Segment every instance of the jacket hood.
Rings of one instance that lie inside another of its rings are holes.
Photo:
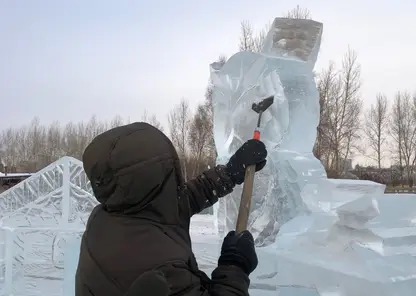
[[[177,223],[177,215],[179,192],[183,185],[179,159],[173,144],[163,132],[151,125],[143,122],[137,122],[123,126],[114,128],[99,135],[88,145],[83,154],[84,169],[90,181],[95,196],[108,212],[113,212],[138,216],[164,223]]]

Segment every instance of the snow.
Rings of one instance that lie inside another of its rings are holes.
[[[339,248],[345,244],[329,234],[328,225],[340,227],[336,209],[351,210],[353,205],[361,209],[361,217],[373,217],[374,200],[370,195],[381,188],[370,182],[328,180],[336,197],[333,205],[325,205],[323,213],[300,216],[285,224],[281,229],[275,244],[258,248],[259,266],[251,276],[251,296],[267,295],[305,296],[314,295],[362,295],[364,285],[367,296],[371,291],[380,295],[410,295],[415,287],[414,280],[416,264],[413,257],[416,250],[416,228],[413,221],[416,215],[416,197],[411,194],[388,194],[375,197],[379,215],[365,223],[369,227],[356,229],[359,235],[361,230],[372,231],[373,241],[368,240],[368,231],[357,244],[349,244],[350,248]],[[58,295],[73,296],[74,276],[78,258],[80,236],[85,226],[85,221],[96,202],[93,197],[81,163],[75,159],[65,158],[53,164],[0,195],[0,295],[28,296],[37,295]],[[222,240],[214,215],[197,215],[192,218],[191,231],[194,251],[201,269],[209,274],[217,265]],[[337,285],[359,289],[339,293]],[[366,278],[371,275],[371,286]],[[315,191],[306,190],[305,195]],[[362,199],[368,200],[362,203],[357,201]]]

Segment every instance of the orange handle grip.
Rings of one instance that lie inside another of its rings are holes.
[[[260,131],[259,130],[255,130],[254,132],[253,139],[260,140]]]

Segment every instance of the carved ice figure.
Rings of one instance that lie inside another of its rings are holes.
[[[327,179],[322,165],[312,154],[319,117],[319,101],[312,70],[317,56],[322,29],[322,24],[309,20],[293,20],[276,18],[267,36],[262,53],[241,52],[234,55],[221,67],[215,63],[211,65],[211,77],[213,82],[214,134],[219,163],[224,163],[244,141],[251,138],[257,114],[250,110],[252,102],[274,94],[275,102],[264,114],[262,137],[269,151],[268,163],[265,169],[256,175],[255,186],[249,228],[255,236],[258,247],[259,267],[251,276],[252,287],[258,289],[261,295],[277,293],[284,295],[320,295],[359,296],[365,294],[371,296],[412,296],[416,287],[416,273],[415,244],[416,240],[415,211],[410,204],[405,204],[396,197],[384,197],[384,185],[368,181]],[[223,198],[215,209],[217,224],[220,233],[234,228],[241,194],[241,187],[235,190],[232,197]],[[383,205],[380,211],[379,200]]]
[[[65,253],[68,243],[81,236],[90,213],[97,202],[93,195],[89,182],[83,169],[82,162],[70,157],[64,157],[8,190],[0,194],[0,295],[30,296],[39,295],[62,295],[64,284]]]
[[[217,163],[225,163],[241,144],[251,138],[256,124],[257,114],[251,110],[252,103],[267,96],[274,95],[274,103],[264,114],[262,120],[262,141],[266,144],[269,153],[266,168],[256,175],[249,226],[259,245],[273,241],[280,226],[300,213],[307,211],[300,194],[305,183],[326,176],[323,166],[312,154],[320,112],[318,92],[315,84],[313,71],[320,45],[323,24],[310,20],[276,18],[265,40],[262,53],[240,52],[234,55],[222,66],[217,63],[211,64],[211,76],[213,88],[214,137],[218,155]],[[235,228],[238,207],[241,195],[242,185],[234,190],[232,196],[220,200],[214,211],[217,218],[219,233]]]

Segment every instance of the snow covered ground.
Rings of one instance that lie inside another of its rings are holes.
[[[251,276],[251,286],[250,295],[255,296],[314,296],[325,295],[318,293],[314,287],[310,287],[291,285],[281,285],[279,279],[280,275],[277,273],[279,262],[275,253],[274,255],[271,249],[265,248],[258,248],[259,264],[258,268]],[[193,217],[191,227],[191,234],[193,241],[193,248],[197,258],[200,268],[208,274],[216,267],[221,245],[222,239],[218,236],[215,227],[213,215],[197,215]],[[71,296],[67,293],[73,284],[70,280],[64,284],[62,277],[40,277],[30,273],[31,268],[25,268],[25,274],[14,274],[26,287],[26,289],[33,292],[25,295],[58,295]],[[390,231],[384,228],[382,221],[374,221],[374,228],[379,230],[386,238],[386,243],[391,246],[392,250],[399,251],[394,247],[399,244],[401,238],[405,237],[408,243],[401,246],[403,253],[413,252],[416,241],[416,228],[412,227],[400,228]],[[387,195],[382,198],[386,201],[382,203],[381,210],[389,208],[393,212],[398,212],[406,220],[410,217],[415,210],[416,200],[416,196],[412,195]],[[73,274],[76,266],[76,259],[70,256],[65,260],[71,260],[72,270],[65,270],[66,275]],[[295,266],[293,266],[293,278],[299,276]],[[25,252],[28,255],[37,248],[28,248]],[[42,257],[41,250],[39,249],[33,254]],[[408,203],[408,207],[400,207],[400,202]],[[310,269],[306,268],[302,275],[307,275]],[[7,246],[3,244],[2,249],[7,252]],[[31,267],[36,271],[36,267],[32,262]],[[341,296],[341,294],[327,294],[330,295]],[[23,242],[27,239],[19,239]],[[332,281],[330,278],[324,280]],[[362,269],[367,269],[364,265]],[[26,279],[21,278],[23,275]],[[344,296],[351,296],[347,294]]]
[[[214,217],[211,215],[196,215],[192,218],[191,233],[193,244],[193,249],[198,261],[199,267],[209,275],[217,265],[217,261],[219,257],[222,240],[223,239],[218,237],[214,224]],[[288,287],[280,286],[278,292],[276,285],[270,284],[274,277],[278,276],[276,272],[276,261],[270,261],[270,253],[260,250],[259,249],[258,254],[260,264],[258,268],[251,276],[251,285],[250,296],[297,296],[294,294],[289,294],[297,290],[303,296],[311,296],[318,295],[316,291],[313,289],[302,287]]]
[[[333,235],[328,229],[328,221],[337,217],[298,217],[288,222],[282,227],[276,244],[257,248],[259,266],[251,276],[251,296],[362,296],[364,290],[367,296],[413,296],[416,284],[416,194],[382,194],[377,196],[378,206],[381,214],[368,222],[368,229],[354,229],[356,236]],[[78,238],[83,231],[84,224],[96,202],[80,162],[70,158],[64,158],[53,164],[0,195],[0,296],[73,296],[73,280],[78,258]],[[218,235],[213,215],[197,215],[192,219],[191,230],[194,251],[201,269],[208,274],[216,267],[223,238]],[[336,199],[340,202],[350,200],[355,191],[349,187],[343,191],[338,188],[334,197],[329,191],[320,196]],[[349,289],[344,293],[335,292],[338,284]],[[320,294],[316,291],[320,286]]]

